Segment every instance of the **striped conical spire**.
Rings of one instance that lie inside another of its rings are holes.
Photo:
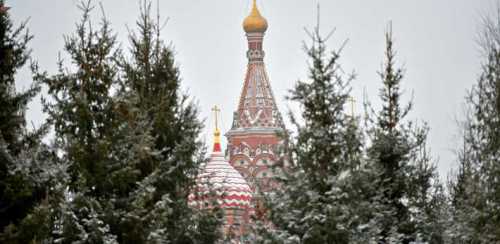
[[[237,110],[234,115],[232,128],[228,135],[241,132],[250,129],[254,130],[275,132],[284,128],[281,115],[278,110],[274,96],[272,92],[271,85],[267,74],[264,62],[265,53],[263,49],[263,41],[268,22],[261,16],[257,9],[255,0],[251,14],[244,22],[245,29],[248,42],[248,49],[247,54],[248,62],[247,71]]]

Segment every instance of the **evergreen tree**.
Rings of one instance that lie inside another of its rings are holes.
[[[0,129],[4,143],[8,144],[7,149],[14,155],[19,154],[23,148],[26,123],[24,115],[28,103],[39,91],[39,87],[33,84],[27,91],[21,92],[16,91],[15,86],[15,75],[19,69],[25,65],[30,56],[30,52],[28,44],[32,37],[26,30],[26,23],[22,23],[19,27],[15,28],[12,23],[8,11],[9,9],[2,0],[0,3],[0,51],[1,57],[0,70],[1,74],[0,93],[0,104],[2,108],[0,112]]]
[[[141,161],[141,175],[147,176],[140,182],[140,188],[132,196],[134,204],[133,209],[128,217],[127,225],[135,234],[128,237],[130,243],[157,241],[163,240],[176,243],[212,243],[217,239],[219,221],[214,214],[192,209],[187,204],[188,195],[194,184],[194,177],[202,160],[202,145],[199,139],[199,134],[203,125],[197,120],[198,112],[196,106],[190,101],[188,96],[180,92],[181,81],[178,69],[175,64],[172,47],[166,46],[160,38],[160,30],[159,15],[156,22],[151,18],[151,3],[144,0],[141,10],[141,16],[137,22],[138,34],[132,33],[130,37],[132,59],[122,63],[125,74],[119,95],[129,103],[130,107],[140,112],[142,118],[134,118],[143,120],[151,126],[150,132],[152,139],[151,150],[159,153],[155,158]],[[127,112],[132,118],[134,113]]]
[[[455,242],[472,243],[495,243],[500,241],[500,166],[497,162],[500,162],[500,16],[490,17],[485,18],[481,38],[481,46],[485,59],[482,65],[482,70],[477,83],[468,94],[466,98],[468,109],[465,120],[462,125],[464,130],[463,137],[463,148],[458,152],[459,172],[451,184],[453,215],[452,235]]]
[[[463,134],[463,139],[464,143],[462,148],[458,150],[458,160],[459,166],[458,171],[449,182],[450,200],[452,216],[450,219],[450,224],[448,228],[448,232],[451,240],[457,243],[479,243],[481,233],[474,230],[477,228],[481,228],[479,220],[480,219],[482,214],[474,207],[479,205],[484,199],[484,191],[480,188],[479,181],[479,174],[474,166],[470,157],[471,153],[471,145],[466,142],[470,135]],[[463,124],[464,128],[470,128],[468,124]],[[464,131],[464,133],[468,133],[471,131]]]
[[[65,50],[71,61],[71,66],[65,67],[62,58],[59,62],[59,74],[51,76],[37,71],[37,79],[47,86],[51,100],[43,101],[44,109],[49,115],[49,123],[54,126],[55,136],[55,146],[60,155],[63,162],[68,165],[68,189],[65,199],[55,211],[57,212],[58,229],[54,231],[57,242],[70,243],[77,241],[81,243],[113,243],[117,236],[110,233],[109,222],[105,221],[106,214],[113,214],[114,195],[120,188],[115,185],[114,176],[123,169],[116,166],[127,162],[113,151],[120,136],[120,124],[114,111],[115,105],[112,95],[112,88],[117,82],[118,67],[115,61],[117,57],[116,39],[110,28],[108,21],[103,18],[98,29],[94,29],[89,16],[92,9],[89,1],[79,6],[83,13],[82,20],[76,27],[76,34],[65,37]],[[132,181],[128,178],[123,178]]]
[[[20,68],[24,66],[31,56],[28,44],[32,37],[26,30],[26,22],[15,28],[11,22],[5,2],[1,0],[0,5],[0,154],[0,243],[26,243],[35,241],[50,241],[50,234],[53,228],[53,217],[50,207],[61,199],[63,187],[59,180],[64,178],[65,168],[57,162],[50,148],[40,142],[46,131],[45,125],[38,129],[28,130],[26,126],[25,112],[28,104],[39,91],[39,86],[33,83],[29,89],[23,92],[16,91],[15,82],[15,75]]]
[[[131,34],[131,61],[126,61],[116,43],[116,39],[107,20],[103,18],[98,29],[94,29],[89,16],[92,9],[90,1],[80,4],[83,15],[82,21],[78,24],[76,34],[66,38],[65,49],[74,65],[66,69],[60,61],[58,75],[50,76],[39,74],[37,78],[47,85],[53,102],[44,102],[45,109],[50,115],[49,120],[56,131],[56,145],[62,156],[61,160],[69,165],[69,188],[65,201],[60,204],[57,219],[56,241],[64,243],[78,242],[83,243],[213,243],[218,236],[218,220],[211,213],[195,211],[187,206],[187,199],[200,159],[202,144],[198,139],[201,128],[196,107],[188,101],[188,96],[180,94],[179,70],[174,66],[173,51],[159,40],[159,26],[152,21],[150,15],[150,4],[145,2],[138,24],[140,35]]]
[[[376,243],[408,243],[418,239],[432,243],[441,243],[444,229],[440,216],[442,216],[441,207],[444,202],[442,190],[434,165],[426,152],[426,141],[428,130],[426,126],[420,127],[404,120],[412,108],[411,102],[405,106],[401,106],[401,97],[402,93],[400,89],[403,73],[402,69],[395,68],[395,53],[393,47],[392,31],[390,29],[386,34],[386,59],[383,69],[380,73],[383,85],[380,91],[380,97],[382,101],[382,110],[375,114],[375,120],[368,116],[369,125],[367,133],[371,142],[367,152],[369,166],[376,177],[372,187],[376,194],[372,195],[373,209],[371,232],[376,234],[370,240]]]
[[[284,175],[278,179],[281,183],[280,191],[276,191],[267,197],[268,218],[273,227],[262,226],[257,231],[255,239],[262,243],[349,243],[353,237],[353,230],[357,224],[355,209],[351,205],[356,194],[352,192],[352,176],[361,163],[362,149],[362,142],[360,132],[357,126],[357,119],[347,115],[344,108],[349,97],[350,88],[349,83],[353,80],[354,75],[345,76],[339,64],[340,52],[335,50],[328,54],[326,43],[326,39],[321,36],[318,27],[310,35],[312,39],[312,45],[305,48],[310,59],[309,76],[310,81],[299,81],[291,91],[288,99],[298,103],[301,108],[301,116],[299,120],[292,115],[291,119],[297,130],[297,135],[293,137],[290,143],[290,167],[286,169]]]
[[[23,180],[9,175],[9,169],[15,162],[13,158],[19,155],[23,149],[26,122],[24,116],[27,104],[38,92],[38,87],[32,87],[27,91],[23,93],[17,92],[15,88],[15,75],[18,69],[25,65],[29,57],[28,42],[32,38],[28,33],[24,34],[25,24],[15,29],[9,17],[8,10],[3,0],[0,3],[0,94],[0,107],[2,108],[0,112],[0,142],[2,146],[2,151],[0,163],[0,226],[1,230],[11,222],[17,222],[25,216],[26,210],[32,207],[30,203],[25,206],[19,206],[18,204],[31,196],[31,189],[22,189],[22,184],[16,184],[15,180]],[[26,196],[18,193],[26,192]]]

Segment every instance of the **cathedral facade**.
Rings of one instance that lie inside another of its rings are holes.
[[[267,20],[261,15],[254,0],[250,15],[244,20],[243,26],[248,42],[247,58],[248,62],[246,73],[237,109],[233,115],[233,122],[231,128],[225,135],[228,141],[227,154],[230,164],[242,174],[254,191],[267,192],[277,187],[271,179],[275,172],[272,168],[279,159],[280,149],[283,144],[282,136],[285,132],[285,128],[273,94],[264,61],[265,53],[263,49],[264,36],[268,26]]]
[[[219,109],[214,106],[215,118],[215,125],[213,149],[208,162],[200,168],[196,181],[196,185],[188,200],[191,206],[197,208],[213,208],[212,202],[217,202],[217,206],[224,210],[223,232],[226,238],[232,239],[234,243],[239,243],[238,238],[248,233],[252,223],[252,216],[259,218],[259,213],[266,212],[261,206],[260,194],[272,191],[279,190],[279,186],[273,179],[273,175],[280,172],[283,166],[278,166],[277,163],[282,161],[283,137],[286,131],[272,91],[270,83],[265,67],[263,45],[264,36],[268,26],[266,19],[261,15],[254,0],[250,15],[243,21],[243,26],[248,42],[248,49],[247,54],[248,62],[247,69],[237,109],[234,113],[233,122],[231,128],[225,135],[228,141],[225,156],[220,143],[220,132],[217,121]]]

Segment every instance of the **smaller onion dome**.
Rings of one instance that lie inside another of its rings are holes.
[[[263,17],[262,16],[259,11],[256,2],[256,0],[253,0],[253,6],[250,15],[245,18],[243,22],[243,27],[245,31],[245,32],[249,33],[254,32],[258,32],[262,33],[266,31],[268,27],[268,25],[267,20]]]
[[[236,208],[244,210],[250,208],[253,194],[251,189],[240,173],[225,160],[224,155],[220,152],[215,152],[211,154],[210,161],[205,166],[198,176],[196,182],[195,193],[191,195],[189,201],[191,206],[198,206],[204,208],[206,207],[211,208],[214,201],[222,208]]]
[[[205,164],[199,173],[196,179],[196,184],[194,188],[194,192],[190,195],[188,201],[190,206],[202,208],[211,208],[213,203],[217,203],[220,208],[227,209],[236,209],[245,210],[250,208],[253,194],[251,189],[246,181],[240,173],[232,166],[228,162],[221,151],[220,140],[220,132],[216,124],[216,129],[214,133],[214,144],[213,151],[210,157],[209,162]]]

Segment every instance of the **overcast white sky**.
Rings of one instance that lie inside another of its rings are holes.
[[[466,90],[473,85],[479,73],[481,59],[476,39],[481,16],[495,8],[495,0],[259,0],[261,13],[268,19],[269,25],[264,45],[266,56],[265,60],[273,89],[282,113],[286,114],[289,106],[284,97],[297,79],[307,78],[306,58],[302,48],[302,41],[308,40],[303,27],[313,27],[316,21],[316,4],[321,3],[321,23],[325,33],[335,27],[337,31],[328,43],[332,47],[338,47],[344,40],[349,39],[341,60],[345,71],[353,70],[359,75],[353,85],[353,94],[358,101],[357,112],[362,112],[363,91],[366,91],[373,104],[378,105],[377,94],[381,84],[377,74],[383,60],[384,44],[384,32],[388,22],[392,20],[399,63],[405,67],[406,75],[403,85],[408,100],[414,92],[415,109],[409,118],[428,122],[431,128],[429,145],[436,160],[441,176],[445,177],[454,163],[454,149],[458,144],[456,118],[460,116]],[[164,39],[174,44],[183,80],[183,87],[199,102],[202,118],[210,118],[210,108],[216,104],[222,107],[223,130],[229,129],[243,83],[246,66],[246,41],[241,24],[250,9],[250,0],[160,0],[160,15],[171,20],[161,34]],[[35,37],[31,44],[34,58],[51,74],[55,74],[57,55],[63,48],[63,35],[73,33],[75,24],[80,18],[76,0],[6,0],[16,24],[30,17],[29,28]],[[133,28],[139,12],[139,0],[101,0],[104,8],[124,48],[128,48],[127,27]],[[30,107],[28,118],[36,123],[44,119],[38,98]],[[18,85],[25,88],[31,81],[29,71],[25,69],[18,75]],[[210,140],[212,118],[208,119],[205,135]]]

